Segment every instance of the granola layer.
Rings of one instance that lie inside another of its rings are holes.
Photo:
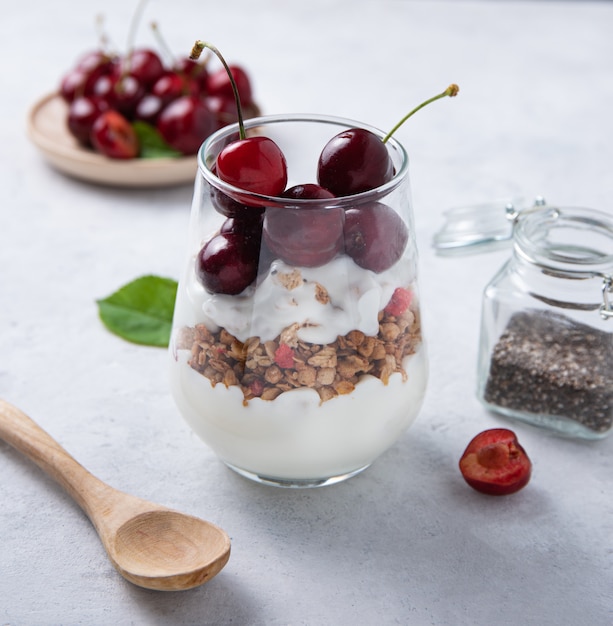
[[[392,374],[399,373],[406,379],[403,362],[406,357],[415,353],[422,339],[418,311],[407,308],[402,314],[395,316],[384,310],[379,313],[379,330],[376,336],[369,336],[358,330],[354,330],[328,344],[315,344],[302,341],[298,338],[299,324],[294,324],[284,329],[275,339],[263,342],[257,337],[252,337],[243,342],[224,329],[212,332],[203,324],[183,328],[177,346],[191,351],[190,366],[210,380],[212,385],[240,386],[246,403],[256,397],[270,402],[283,393],[298,388],[308,388],[316,390],[322,402],[352,392],[360,378],[367,374],[378,378],[386,384]]]

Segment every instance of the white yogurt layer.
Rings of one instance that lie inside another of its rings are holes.
[[[301,326],[298,336],[303,341],[319,344],[330,343],[353,330],[359,330],[370,337],[378,333],[378,314],[388,303],[396,287],[408,287],[415,279],[412,259],[403,258],[387,271],[377,274],[359,267],[347,256],[341,255],[322,267],[310,268],[295,268],[278,260],[274,261],[269,272],[256,287],[250,287],[241,294],[233,296],[208,293],[196,279],[193,264],[189,268],[185,282],[190,312],[179,306],[174,324],[192,324],[194,316],[213,332],[222,327],[243,342],[250,337],[259,337],[261,341],[273,340],[286,328],[295,323]],[[180,318],[183,310],[185,319]]]
[[[246,404],[240,386],[212,385],[211,380],[189,366],[190,350],[171,348],[171,389],[181,413],[194,430],[224,461],[240,470],[272,479],[316,481],[353,473],[367,466],[394,443],[416,418],[424,397],[427,377],[426,350],[421,342],[416,353],[403,359],[406,378],[400,373],[393,374],[386,385],[373,375],[362,376],[351,393],[322,401],[316,390],[305,387],[286,391],[271,401],[255,397]],[[397,287],[413,288],[416,280],[414,258],[404,258],[380,275],[360,267],[343,254],[321,268],[295,268],[277,260],[259,283],[237,296],[209,294],[197,281],[192,260],[180,285],[175,311],[174,330],[204,324],[214,333],[223,328],[242,341],[258,336],[262,342],[274,339],[290,326],[300,326],[298,338],[308,343],[331,344],[354,329],[370,337],[379,333],[379,312],[385,308]]]
[[[293,390],[282,394],[272,402],[254,398],[245,406],[240,388],[218,384],[214,388],[210,381],[188,365],[189,351],[183,349],[171,361],[171,386],[174,397],[183,416],[198,435],[225,461],[235,467],[260,476],[288,480],[315,480],[348,474],[367,466],[392,445],[416,418],[425,393],[427,378],[427,366],[425,352],[422,345],[417,353],[406,358],[404,363],[408,378],[405,382],[401,374],[393,374],[386,385],[378,378],[365,375],[350,394],[342,395],[322,403],[316,391],[306,388]]]

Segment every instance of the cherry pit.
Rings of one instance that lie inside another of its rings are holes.
[[[473,438],[462,455],[458,465],[466,483],[479,492],[490,495],[508,495],[517,492],[527,485],[530,479],[532,464],[524,449],[519,443],[517,437],[513,431],[502,428],[494,428],[482,432]]]
[[[356,202],[348,206],[335,206],[334,200],[375,190],[393,179],[395,171],[386,143],[398,127],[419,109],[437,99],[456,96],[460,89],[454,84],[409,112],[383,139],[372,131],[362,128],[349,128],[332,137],[323,147],[316,166],[316,182],[309,181],[287,188],[288,178],[287,161],[280,147],[269,137],[262,135],[246,136],[242,111],[242,97],[230,67],[216,47],[209,43],[197,41],[189,57],[196,62],[204,49],[209,49],[218,57],[226,71],[235,101],[238,125],[238,137],[224,146],[216,157],[211,171],[224,183],[258,197],[257,204],[242,203],[248,195],[231,197],[213,185],[209,185],[212,205],[227,218],[218,233],[204,244],[196,258],[196,274],[206,291],[235,296],[254,283],[275,258],[297,267],[321,267],[343,253],[360,267],[378,273],[388,270],[402,257],[409,238],[408,226],[397,212],[381,200]],[[266,197],[276,200],[266,207]]]

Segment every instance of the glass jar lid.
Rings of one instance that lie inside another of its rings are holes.
[[[513,236],[513,226],[518,217],[535,208],[546,205],[545,200],[540,196],[535,199],[533,207],[526,206],[524,200],[520,198],[504,198],[487,203],[452,208],[444,212],[443,216],[445,221],[442,227],[433,237],[433,246],[439,255],[455,255],[486,251],[509,246]]]
[[[588,208],[548,206],[540,195],[531,207],[523,208],[521,200],[511,200],[451,209],[445,212],[445,224],[433,237],[433,245],[439,255],[453,255],[462,253],[479,252],[513,244],[517,254],[528,262],[545,269],[549,274],[578,278],[602,278],[602,304],[599,312],[604,319],[613,318],[613,216]]]

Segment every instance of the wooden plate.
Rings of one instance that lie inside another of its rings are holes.
[[[28,116],[28,133],[30,138],[51,165],[60,171],[73,177],[90,182],[121,187],[163,187],[189,183],[193,183],[197,170],[197,156],[153,159],[113,160],[79,146],[66,127],[67,105],[58,94],[49,94],[37,102],[31,109]]]

